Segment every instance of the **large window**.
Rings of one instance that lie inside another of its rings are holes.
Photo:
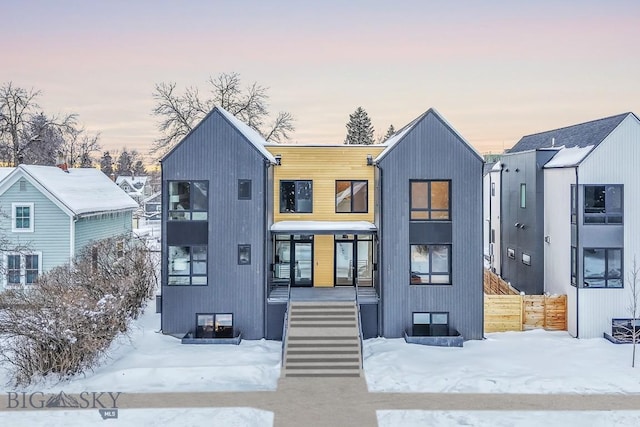
[[[449,336],[449,314],[446,312],[414,312],[413,315],[412,336]]]
[[[368,181],[347,181],[341,180],[336,182],[336,213],[364,213],[368,212]]]
[[[618,248],[583,248],[584,258],[584,287],[595,288],[623,288],[622,249]]]
[[[280,213],[312,213],[312,181],[280,181]]]
[[[5,279],[8,286],[15,286],[30,285],[34,283],[41,272],[40,254],[8,254],[6,257]]]
[[[451,284],[451,245],[411,245],[411,273],[410,284]]]
[[[229,313],[198,313],[196,316],[196,338],[233,338],[233,314]]]
[[[12,232],[34,232],[34,203],[12,203]]]
[[[411,181],[410,202],[410,220],[422,220],[441,221],[450,220],[450,181]]]
[[[623,189],[622,185],[584,185],[584,224],[621,224],[623,219]]]
[[[208,183],[205,181],[169,181],[169,220],[208,220]]]
[[[168,285],[207,285],[207,246],[169,246],[168,250],[169,254],[168,261],[169,265],[168,272]]]

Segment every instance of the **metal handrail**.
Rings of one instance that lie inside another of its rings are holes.
[[[357,311],[358,323],[359,342],[360,350],[360,368],[363,369],[363,341],[362,324],[360,307],[358,295],[359,291],[358,284],[359,279],[356,276],[355,285],[355,299]]]
[[[291,278],[288,282],[287,299],[287,304],[284,318],[282,334],[281,362],[281,366],[284,366],[285,359],[284,357],[286,345],[287,336],[288,328],[288,319],[290,310],[291,294]]]

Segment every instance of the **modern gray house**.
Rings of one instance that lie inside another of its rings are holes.
[[[401,337],[407,335],[447,336],[460,334],[465,340],[483,338],[482,234],[482,157],[433,109],[428,110],[381,145],[302,145],[266,143],[259,134],[219,107],[215,109],[162,159],[162,331],[168,335],[201,337],[234,336],[240,332],[245,339],[284,339],[293,302],[318,303],[346,302],[356,306],[360,336]]]

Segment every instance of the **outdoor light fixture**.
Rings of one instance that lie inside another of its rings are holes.
[[[279,154],[277,154],[274,156],[275,160],[275,164],[279,166],[281,165],[281,160],[282,156]]]
[[[373,158],[371,154],[367,154],[367,158],[366,156],[367,161],[367,165],[370,166],[374,165],[374,163]]]

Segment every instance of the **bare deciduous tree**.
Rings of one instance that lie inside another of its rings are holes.
[[[629,325],[618,325],[624,332],[624,338],[631,341],[632,345],[632,367],[635,367],[636,351],[636,345],[640,340],[640,325],[638,325],[640,314],[640,282],[640,267],[638,267],[635,256],[634,255],[633,265],[631,270],[628,274],[627,281],[629,296],[629,302],[627,309],[631,319]]]
[[[93,135],[87,133],[84,128],[72,128],[67,132],[60,151],[70,167],[92,167],[94,160],[94,153],[101,151],[101,146],[99,142],[100,136],[100,132]]]
[[[290,134],[295,129],[293,124],[294,120],[293,116],[287,112],[279,112],[273,121],[267,123],[269,115],[268,106],[268,88],[262,86],[255,82],[243,89],[239,73],[223,73],[209,78],[210,96],[206,98],[201,97],[197,87],[187,87],[182,94],[177,93],[176,83],[160,83],[155,85],[153,96],[156,103],[152,113],[160,118],[158,129],[164,135],[153,144],[152,153],[163,154],[188,134],[195,126],[201,120],[216,106],[222,107],[258,132],[268,141],[275,141],[280,142],[288,139]]]
[[[48,116],[39,110],[37,99],[42,93],[36,89],[28,90],[14,86],[11,81],[0,87],[0,143],[2,160],[16,166],[24,161],[41,164],[53,164],[55,161],[55,153],[52,159],[51,153],[57,152],[62,140],[62,134],[69,131],[77,126],[77,114],[71,114],[60,116]]]

